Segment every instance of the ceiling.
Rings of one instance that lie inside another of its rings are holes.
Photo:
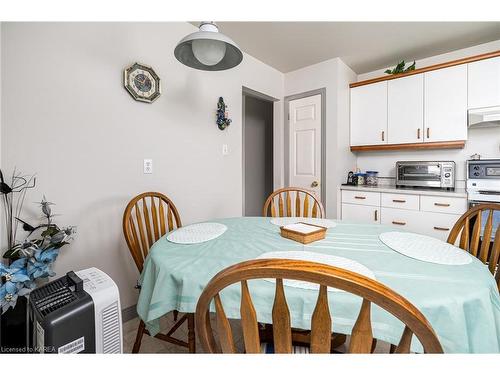
[[[357,73],[360,74],[394,65],[402,59],[408,61],[427,57],[500,39],[500,22],[217,22],[220,30],[231,38],[247,53],[282,72],[287,72],[333,58],[339,57]]]

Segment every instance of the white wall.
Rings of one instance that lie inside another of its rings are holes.
[[[180,64],[173,55],[175,45],[185,35],[197,29],[188,23],[4,23],[2,31],[2,119],[1,144],[2,168],[10,172],[15,167],[25,173],[36,173],[38,186],[27,198],[25,207],[36,217],[36,203],[45,194],[48,200],[53,201],[58,223],[78,225],[77,241],[62,251],[56,265],[56,271],[60,275],[67,270],[96,266],[110,274],[120,288],[123,308],[136,303],[137,292],[133,289],[138,273],[123,239],[121,221],[124,208],[129,199],[140,192],[154,190],[163,192],[173,199],[185,224],[213,218],[242,215],[242,137],[241,126],[242,85],[276,98],[283,98],[284,75],[246,54],[241,65],[229,71],[217,72],[196,71]],[[162,80],[162,95],[154,104],[135,102],[122,86],[123,68],[136,61],[153,66]],[[216,104],[219,96],[224,96],[233,122],[226,131],[219,131],[215,123]],[[276,135],[282,134],[282,105],[278,102],[275,106]],[[142,170],[143,158],[153,158],[153,175],[143,175]],[[221,149],[224,142],[229,145],[230,155],[222,156]],[[277,144],[278,157],[283,144]]]
[[[486,129],[477,129],[469,130],[468,137],[465,148],[460,150],[444,150],[381,152],[359,153],[357,159],[358,167],[364,170],[378,170],[381,176],[395,178],[395,162],[399,160],[454,160],[457,164],[457,187],[463,187],[465,183],[465,162],[472,154],[477,153],[481,154],[482,158],[500,158],[500,128],[490,128]],[[423,59],[416,62],[417,69],[418,68],[493,51],[500,50],[500,40],[492,42]],[[362,74],[358,76],[358,81],[384,76],[384,68],[370,73]]]
[[[349,150],[349,89],[348,84],[356,80],[356,75],[340,58],[335,58],[285,74],[285,96],[288,96],[326,87],[326,134],[322,136],[326,137],[326,207],[327,217],[332,218],[337,217],[337,193],[338,185],[344,181],[348,171],[355,166],[355,156]]]

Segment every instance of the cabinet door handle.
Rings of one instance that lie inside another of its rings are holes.
[[[439,203],[435,202],[434,205],[440,207],[449,207],[450,205],[451,204],[443,203]]]
[[[366,199],[366,197],[364,196],[356,196],[353,198],[358,199]]]
[[[392,221],[392,224],[396,225],[400,225],[402,226],[407,224],[404,222],[396,221]]]
[[[430,128],[428,128],[426,129],[427,135],[428,140],[430,137]]]
[[[436,230],[443,231],[449,231],[449,228],[441,227],[434,226],[435,231]]]
[[[406,203],[406,200],[395,199],[391,200],[396,203]]]
[[[375,210],[374,213],[374,220],[377,221],[378,221],[378,210]]]
[[[381,137],[382,141],[385,141],[385,131],[382,131],[381,133]]]
[[[419,127],[417,130],[417,139],[420,139],[421,134],[419,133],[421,133],[421,129]]]

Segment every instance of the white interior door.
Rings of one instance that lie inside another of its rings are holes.
[[[313,191],[317,197],[321,199],[321,124],[322,120],[321,101],[321,95],[317,95],[294,100],[289,102],[289,179],[289,185],[295,187],[301,187]]]

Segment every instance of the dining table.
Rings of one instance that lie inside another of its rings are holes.
[[[496,282],[486,265],[471,255],[471,263],[459,265],[439,264],[412,258],[396,251],[384,244],[379,237],[382,233],[393,232],[394,228],[383,225],[334,220],[326,232],[325,238],[305,245],[280,236],[280,226],[273,223],[270,217],[236,217],[210,220],[227,226],[225,232],[216,238],[201,243],[181,244],[169,241],[166,234],[153,244],[147,257],[139,281],[141,288],[136,310],[152,336],[159,332],[159,318],[173,310],[185,313],[195,313],[199,296],[212,277],[225,268],[240,262],[251,260],[270,252],[305,252],[330,255],[355,261],[370,270],[376,280],[397,292],[418,308],[430,323],[436,333],[445,353],[500,353],[500,297]],[[329,305],[332,318],[332,332],[350,334],[356,320],[361,304],[361,297],[337,290],[329,290]],[[310,329],[312,315],[318,294],[316,290],[287,285],[285,290],[292,326],[299,329]],[[373,306],[371,313],[373,338],[397,345],[405,325],[395,317],[381,308]],[[272,323],[272,306],[274,298],[275,285],[267,280],[251,280],[248,284],[259,323]],[[236,283],[220,293],[227,318],[240,319],[240,286]],[[423,352],[422,346],[414,336],[411,347],[412,352]]]

